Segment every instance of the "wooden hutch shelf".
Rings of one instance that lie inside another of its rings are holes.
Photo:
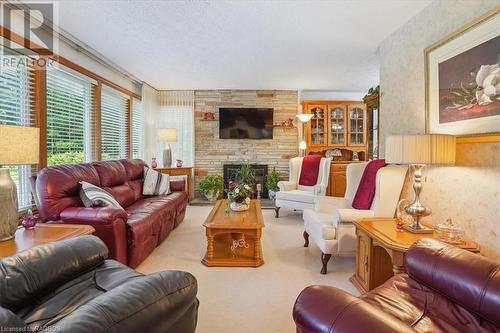
[[[353,160],[353,156],[357,153],[359,161],[367,160],[368,156],[367,151],[367,116],[365,104],[361,101],[303,101],[303,113],[310,113],[314,115],[306,125],[305,132],[305,138],[307,145],[306,154],[317,154],[326,155],[327,151],[337,149],[341,154],[341,156],[334,156],[330,170],[330,177],[327,195],[343,197],[345,193],[346,183],[346,168],[349,163],[358,162]]]

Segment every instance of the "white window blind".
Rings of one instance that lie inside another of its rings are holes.
[[[0,123],[14,125],[31,126],[35,126],[34,95],[34,68],[27,57],[16,53],[9,49],[1,46],[4,59],[12,57],[14,61],[8,63],[11,65],[0,65]],[[34,170],[28,165],[9,167],[12,178],[17,186],[19,209],[20,211],[25,210],[33,206],[29,183],[28,179]]]
[[[128,109],[129,97],[107,86],[103,86],[101,93],[101,145],[102,153],[101,160],[107,160],[128,158]]]
[[[158,113],[157,128],[177,128],[177,142],[171,143],[172,151],[172,158],[174,162],[178,159],[182,160],[184,166],[193,166],[194,162],[194,91],[162,91],[160,94],[160,112]],[[164,143],[157,144],[157,156],[161,156],[161,152],[163,149]]]
[[[58,67],[49,67],[47,71],[47,165],[73,164],[91,161],[94,148],[94,129],[92,116],[93,114],[93,86],[90,81],[72,74],[73,73],[61,66]]]
[[[134,98],[132,104],[132,122],[131,126],[132,140],[132,158],[144,158],[144,148],[143,150],[144,142],[144,113],[142,108],[142,104],[140,100]]]

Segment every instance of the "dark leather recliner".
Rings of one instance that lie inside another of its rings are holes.
[[[36,178],[36,192],[39,214],[42,220],[52,223],[64,223],[87,224],[93,226],[95,230],[95,234],[105,242],[110,252],[110,257],[133,268],[137,267],[183,220],[188,202],[188,198],[183,180],[170,182],[171,194],[158,196],[143,196],[143,170],[146,165],[143,160],[128,160],[104,161],[83,164],[65,165],[45,168],[40,171]],[[79,197],[80,186],[79,181],[85,181],[100,187],[111,193],[124,209],[105,207],[85,208]]]
[[[323,332],[334,333],[383,332],[424,332],[428,333],[449,332],[500,332],[500,265],[484,257],[427,237],[417,242],[406,252],[404,260],[406,273],[396,275],[377,288],[357,298],[339,289],[325,286],[312,286],[304,289],[297,299],[292,312],[299,333]]]
[[[145,276],[114,260],[106,260],[108,251],[104,243],[96,236],[83,236],[39,246],[0,261],[0,326],[5,333],[8,327],[10,332],[27,332],[31,331],[71,333],[90,332],[156,332],[187,333],[195,331],[197,320],[198,301],[196,297],[197,289],[196,279],[190,273],[177,271],[164,271]]]

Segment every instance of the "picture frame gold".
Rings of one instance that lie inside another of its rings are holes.
[[[430,114],[431,110],[430,101],[430,54],[441,47],[454,40],[462,36],[468,32],[493,18],[498,15],[500,15],[500,5],[495,7],[479,17],[434,43],[424,49],[424,63],[425,85],[425,132],[430,134]],[[457,134],[457,143],[475,143],[500,142],[500,132],[464,134]]]

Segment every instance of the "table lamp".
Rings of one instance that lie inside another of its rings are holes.
[[[413,217],[413,224],[403,227],[408,231],[415,233],[432,233],[433,229],[423,228],[420,224],[420,219],[425,216],[430,215],[431,209],[422,205],[420,201],[420,194],[423,188],[422,179],[422,172],[426,165],[453,165],[455,162],[455,148],[456,144],[455,137],[450,135],[432,134],[427,134],[423,135],[403,135],[387,136],[386,143],[385,159],[387,163],[400,164],[410,164],[414,173],[414,182],[413,187],[415,194],[413,202],[405,207],[405,211]]]
[[[0,125],[0,166],[21,165],[37,164],[39,161],[39,128],[22,126],[8,125]],[[0,169],[0,241],[5,241],[13,238],[18,225],[18,205],[16,185],[11,177],[9,168],[4,167]]]
[[[301,114],[297,114],[296,116],[302,124],[302,133],[304,133],[304,124],[311,120],[314,115],[315,114],[309,113],[303,113]],[[305,140],[303,138],[299,144],[299,149],[303,150],[307,149],[307,145]]]
[[[157,130],[157,140],[160,142],[165,142],[165,146],[163,152],[163,166],[166,167],[171,167],[172,163],[172,156],[170,143],[173,142],[177,142],[177,129],[173,128],[163,128]]]

